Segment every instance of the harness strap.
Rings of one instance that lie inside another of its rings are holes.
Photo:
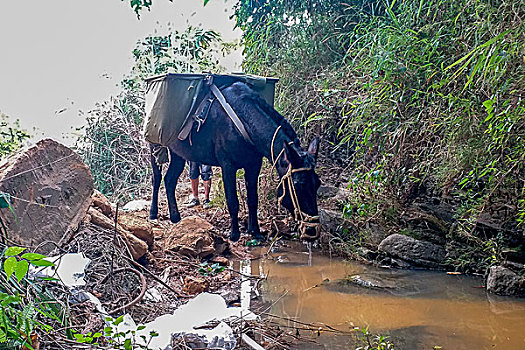
[[[238,131],[239,131],[245,140],[252,145],[254,145],[253,141],[247,132],[244,125],[231,106],[226,100],[221,92],[215,84],[211,84],[210,89],[230,118],[233,122]]]

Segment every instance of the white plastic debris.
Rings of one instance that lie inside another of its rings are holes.
[[[122,210],[131,212],[133,211],[137,211],[146,210],[150,205],[150,201],[142,200],[134,200],[125,204]]]
[[[64,285],[70,288],[83,286],[87,283],[84,281],[85,273],[85,269],[91,261],[90,259],[85,257],[84,253],[71,253],[60,256],[46,257],[45,259],[55,264],[56,265],[43,268],[32,268],[32,273],[36,273],[36,275],[46,277],[52,277],[60,279]]]
[[[144,296],[145,299],[152,302],[160,302],[162,301],[162,297],[159,291],[154,287],[152,287],[147,290]]]
[[[164,315],[145,325],[146,328],[136,333],[139,339],[142,334],[149,341],[151,331],[155,331],[159,335],[153,338],[148,346],[151,349],[171,350],[171,341],[173,337],[188,336],[195,339],[195,335],[207,347],[221,347],[227,349],[234,349],[236,342],[232,329],[226,323],[222,322],[213,329],[194,329],[194,327],[199,327],[213,320],[221,321],[236,318],[242,318],[248,320],[253,320],[257,317],[251,312],[242,308],[228,308],[225,301],[220,295],[207,293],[202,293],[179,308],[172,314]]]

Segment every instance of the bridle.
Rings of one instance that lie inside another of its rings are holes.
[[[296,189],[293,180],[293,174],[298,172],[314,170],[312,167],[305,167],[293,169],[290,162],[286,173],[281,178],[277,187],[283,185],[283,194],[278,199],[278,204],[280,209],[283,200],[286,195],[286,185],[287,183],[290,190],[290,196],[294,210],[294,215],[299,224],[299,229],[301,233],[301,239],[318,239],[320,235],[320,228],[319,215],[311,216],[302,211],[300,207]],[[279,125],[273,135],[271,145],[272,169],[276,166],[277,162],[284,152],[284,147],[275,159],[274,157],[274,145],[276,137],[281,128],[281,125]],[[314,228],[316,232],[315,236],[305,235],[306,228],[310,228]],[[292,145],[294,141],[291,141],[287,144]]]

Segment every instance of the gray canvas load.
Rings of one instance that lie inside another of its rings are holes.
[[[223,75],[211,74],[167,74],[146,79],[147,84],[146,101],[146,114],[143,131],[145,138],[149,142],[166,146],[178,139],[185,139],[187,132],[182,132],[183,128],[188,130],[193,122],[193,117],[196,112],[203,113],[204,104],[203,100],[211,97],[210,86],[214,85],[221,89],[239,81],[247,83],[269,104],[273,106],[275,93],[275,85],[279,80],[275,78],[269,78],[240,74]]]

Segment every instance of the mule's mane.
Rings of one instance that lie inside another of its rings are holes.
[[[263,114],[268,116],[271,120],[277,124],[277,126],[281,126],[281,131],[293,141],[295,145],[300,146],[300,142],[297,135],[295,131],[287,119],[282,115],[278,112],[263,99],[245,83],[237,82],[231,86],[234,87],[239,91],[239,99],[243,101],[253,102],[254,104]]]

